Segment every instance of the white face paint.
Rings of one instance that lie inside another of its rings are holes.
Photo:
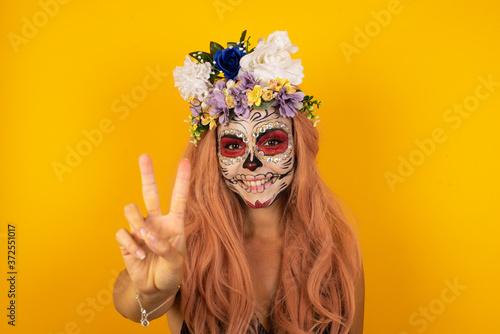
[[[294,169],[294,162],[292,128],[292,120],[281,116],[273,107],[266,110],[253,110],[248,119],[235,115],[231,121],[225,126],[219,125],[217,132],[218,139],[217,143],[219,160],[221,171],[228,187],[242,198],[250,208],[262,208],[270,206],[289,186],[293,177]]]

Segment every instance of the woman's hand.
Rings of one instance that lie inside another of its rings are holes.
[[[119,244],[128,273],[139,295],[153,299],[151,300],[165,298],[175,293],[182,280],[185,251],[184,214],[189,187],[190,167],[189,161],[185,159],[180,162],[172,195],[170,211],[167,215],[163,215],[161,209],[158,189],[156,183],[151,158],[146,154],[142,154],[139,159],[142,181],[143,196],[147,212],[147,218],[143,217],[138,207],[133,203],[126,205],[124,209],[126,218],[130,226],[130,232],[125,229],[120,229],[116,234],[116,238]]]

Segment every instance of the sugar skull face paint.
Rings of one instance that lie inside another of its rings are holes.
[[[219,125],[217,130],[218,142],[217,140],[219,162],[223,176],[229,188],[241,197],[250,208],[262,208],[270,206],[287,188],[290,184],[294,173],[294,164],[292,126],[292,120],[282,116],[272,108],[265,110],[253,110],[248,119],[236,115],[226,126]]]

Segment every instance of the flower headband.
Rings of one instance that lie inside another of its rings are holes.
[[[314,127],[318,121],[318,116],[314,114],[314,104],[318,109],[322,101],[313,100],[313,96],[307,96],[298,87],[304,76],[300,59],[292,60],[290,55],[298,51],[298,47],[292,44],[286,31],[276,31],[268,36],[267,41],[261,36],[255,48],[250,49],[250,36],[245,42],[246,30],[242,33],[239,43],[227,42],[227,49],[215,42],[210,42],[210,53],[199,51],[188,53],[192,58],[186,55],[183,67],[177,67],[173,70],[175,85],[179,90],[181,96],[190,103],[191,114],[189,118],[191,136],[195,145],[205,130],[211,129],[218,124],[226,125],[235,114],[247,118],[252,110],[262,110],[272,107],[277,108],[282,117],[293,117],[299,112],[306,114],[308,118],[314,121]]]

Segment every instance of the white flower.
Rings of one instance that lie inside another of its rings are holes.
[[[211,69],[211,64],[208,62],[198,64],[186,55],[183,67],[176,67],[173,72],[175,83],[175,87],[178,87],[181,96],[186,100],[190,98],[196,98],[201,100],[204,93],[209,90],[212,86],[209,80]]]
[[[262,37],[258,40],[258,44],[253,52],[242,57],[240,61],[240,74],[244,72],[254,72],[255,76],[267,79],[285,78],[289,80],[292,85],[297,85],[301,83],[304,76],[300,58],[292,61],[291,54],[298,52],[298,47],[292,44],[286,31],[276,31],[269,35],[267,41]]]

